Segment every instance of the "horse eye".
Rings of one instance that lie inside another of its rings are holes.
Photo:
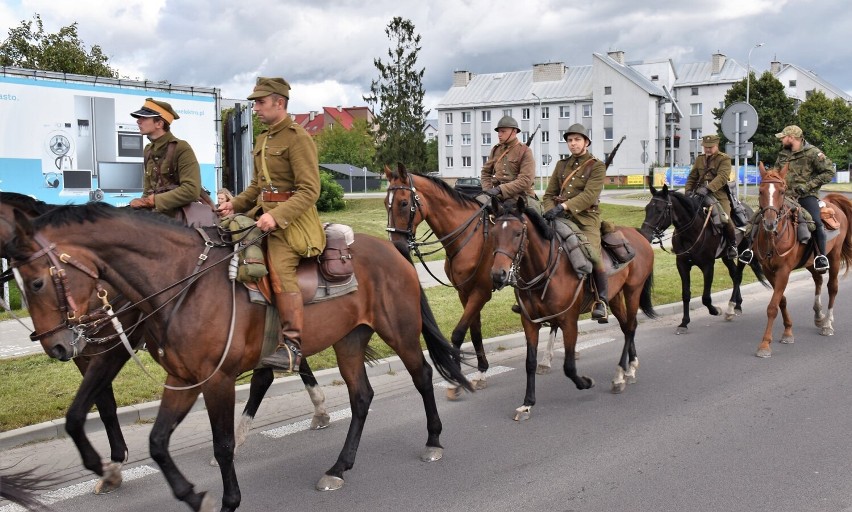
[[[44,279],[42,278],[37,278],[31,282],[30,287],[31,291],[36,292],[38,292],[43,288],[44,284]]]

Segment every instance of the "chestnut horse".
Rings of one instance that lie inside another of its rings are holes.
[[[767,170],[761,161],[759,165],[761,180],[759,187],[759,209],[754,224],[752,249],[774,290],[767,308],[767,325],[755,356],[765,358],[770,357],[773,325],[780,308],[784,329],[780,343],[794,343],[792,320],[787,310],[787,302],[784,294],[791,272],[795,269],[805,267],[812,275],[815,285],[814,320],[821,336],[833,336],[834,306],[839,287],[837,278],[842,263],[845,267],[844,276],[852,263],[852,202],[841,194],[828,194],[823,199],[827,205],[833,207],[839,227],[836,231],[826,231],[826,249],[830,267],[828,271],[828,310],[824,313],[820,299],[824,276],[814,270],[813,265],[815,243],[813,238],[806,244],[800,243],[797,237],[798,205],[790,200],[785,200],[787,167]]]
[[[581,314],[591,310],[592,300],[585,290],[585,277],[581,280],[559,246],[558,236],[544,218],[520,199],[503,203],[503,211],[496,219],[490,235],[494,252],[494,258],[491,274],[495,288],[499,289],[507,285],[513,286],[526,314],[521,316],[527,343],[526,376],[526,392],[523,404],[515,410],[514,420],[528,419],[535,404],[535,368],[540,322],[546,319],[562,330],[565,353],[563,372],[581,390],[592,388],[595,384],[591,378],[577,374],[576,362],[573,356],[578,334],[578,319]],[[609,256],[605,252],[604,259],[610,272],[608,283],[609,304],[613,315],[617,318],[624,336],[624,344],[611,390],[615,393],[623,392],[627,383],[635,382],[638,363],[634,340],[638,323],[637,313],[640,308],[650,318],[656,317],[652,302],[654,253],[648,241],[635,228],[617,227],[636,251],[634,259],[613,273]]]
[[[651,186],[652,197],[645,209],[646,214],[640,232],[652,243],[657,239],[662,247],[662,234],[669,226],[674,225],[674,232],[672,238],[672,250],[676,257],[676,265],[681,281],[681,290],[683,309],[682,319],[676,330],[678,335],[687,333],[690,320],[691,282],[691,269],[696,265],[701,271],[703,276],[702,303],[711,315],[718,316],[722,311],[713,305],[711,295],[716,259],[721,258],[720,240],[724,238],[707,222],[709,215],[703,215],[698,201],[679,192],[670,190],[666,184],[659,190]],[[724,264],[732,281],[733,287],[724,319],[729,321],[742,312],[742,297],[740,289],[745,263],[722,258]],[[757,260],[752,260],[750,266],[760,282],[766,285],[766,280]],[[748,205],[744,206],[750,219],[754,213]]]
[[[105,494],[117,489],[122,483],[122,465],[128,460],[129,451],[120,427],[112,383],[123,366],[130,358],[130,354],[117,337],[112,325],[106,322],[103,328],[89,335],[104,340],[99,343],[88,342],[83,350],[73,356],[73,361],[84,377],[66,413],[65,429],[79,451],[84,466],[100,476],[93,489],[94,494]],[[0,257],[6,257],[2,246],[14,236],[14,210],[18,211],[32,219],[57,207],[22,194],[0,191]],[[244,442],[263,397],[274,380],[274,374],[270,368],[257,368],[252,375],[249,396],[242,414],[236,442],[237,447]],[[308,364],[307,358],[303,358],[300,368],[300,376],[315,408],[311,429],[320,429],[329,426],[330,418],[325,409],[325,397]],[[89,441],[84,426],[91,405],[96,405],[110,445],[110,459],[106,463]],[[132,326],[138,317],[138,312],[121,312],[122,306],[128,304],[128,300],[122,300],[108,284],[103,284],[108,297],[113,297],[111,307],[118,312],[119,323]],[[128,334],[128,340],[134,351],[143,344],[145,336],[151,337],[152,333],[146,332],[143,325]],[[89,300],[89,311],[102,307],[102,301],[94,294]]]
[[[476,200],[458,192],[442,180],[409,172],[400,164],[396,173],[385,167],[388,186],[385,206],[388,214],[387,230],[392,241],[405,241],[419,256],[422,246],[440,243],[446,254],[444,266],[446,276],[456,291],[463,306],[463,313],[451,335],[451,341],[456,348],[460,348],[468,331],[477,357],[477,372],[470,380],[476,389],[484,389],[487,385],[486,373],[489,367],[483,346],[481,327],[481,311],[492,296],[492,285],[490,271],[493,259],[493,252],[488,234],[491,222],[489,218],[490,210]],[[416,235],[418,226],[425,222],[437,238],[437,242],[417,242]],[[550,372],[555,326],[552,332],[548,350],[538,368],[539,373]],[[449,387],[447,393],[449,399],[455,399],[460,392],[458,388]]]
[[[222,511],[235,511],[241,500],[233,458],[235,377],[255,367],[260,358],[266,306],[251,303],[245,290],[227,279],[226,263],[233,256],[230,248],[203,241],[197,232],[160,215],[115,208],[99,202],[78,206],[61,206],[31,221],[16,213],[16,238],[6,246],[13,265],[20,272],[32,319],[45,352],[64,361],[73,355],[72,344],[80,341],[74,331],[54,328],[65,323],[64,313],[71,299],[82,305],[92,296],[100,279],[109,284],[147,315],[146,327],[159,335],[146,340],[150,354],[168,373],[158,415],[150,435],[150,452],[177,498],[194,510],[214,510],[213,497],[197,491],[176,466],[169,451],[170,436],[202,392],[211,424],[214,452],[223,479]],[[337,461],[316,484],[319,489],[337,489],[343,485],[343,473],[352,467],[373,394],[364,365],[371,352],[368,343],[374,331],[395,350],[408,370],[423,401],[427,422],[427,442],[421,460],[434,462],[443,456],[439,438],[442,428],[434,397],[431,367],[426,361],[420,345],[421,331],[437,369],[445,379],[470,387],[453,359],[459,355],[439,331],[413,266],[393,244],[365,235],[357,235],[350,249],[358,283],[357,291],[332,300],[306,305],[302,351],[307,357],[333,345],[342,377],[349,388],[352,418],[346,440]],[[175,297],[186,297],[179,309],[175,309]],[[54,282],[53,275],[65,276]]]

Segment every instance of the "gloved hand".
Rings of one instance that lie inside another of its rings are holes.
[[[803,184],[798,184],[794,186],[794,191],[799,197],[803,196],[808,192],[807,187]]]
[[[484,192],[490,196],[495,197],[499,196],[501,192],[499,187],[495,187],[485,190],[486,191]]]
[[[150,195],[139,198],[134,199],[130,202],[129,206],[134,209],[154,209],[155,205],[154,194],[150,194]]]
[[[694,195],[704,197],[708,195],[709,191],[706,186],[698,186],[694,191]]]
[[[549,221],[553,220],[560,214],[565,210],[563,204],[559,203],[554,207],[550,209],[544,214],[544,218]]]

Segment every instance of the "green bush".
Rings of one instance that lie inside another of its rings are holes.
[[[324,171],[320,171],[321,185],[321,191],[320,196],[317,202],[317,207],[319,211],[324,212],[341,210],[345,208],[345,203],[343,199],[344,191],[341,185],[335,182],[330,174]]]

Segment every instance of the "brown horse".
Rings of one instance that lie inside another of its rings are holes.
[[[522,321],[527,343],[527,356],[526,363],[527,385],[523,405],[516,408],[514,420],[528,419],[535,404],[535,370],[540,321],[549,320],[562,330],[565,353],[563,368],[565,374],[581,390],[594,387],[594,380],[577,374],[574,352],[578,334],[578,316],[591,310],[592,298],[584,290],[584,279],[580,279],[558,245],[558,236],[551,227],[534,209],[527,208],[522,198],[515,203],[511,201],[502,204],[503,211],[496,219],[490,235],[494,251],[494,260],[491,272],[495,289],[512,284],[523,309]],[[637,314],[640,307],[648,317],[656,317],[651,300],[653,281],[654,253],[648,241],[634,228],[618,227],[620,231],[634,248],[635,256],[630,262],[609,276],[608,291],[612,313],[617,319],[624,334],[624,345],[615,377],[612,382],[612,393],[624,392],[627,383],[635,382],[638,365],[634,339],[638,323]],[[610,257],[605,253],[604,258],[611,273]]]
[[[80,206],[61,206],[33,220],[16,214],[16,238],[7,248],[13,263],[21,275],[33,322],[42,344],[48,354],[64,361],[73,353],[72,344],[79,341],[74,331],[53,328],[64,323],[69,297],[82,304],[95,292],[98,281],[89,273],[110,284],[147,315],[146,326],[158,335],[147,343],[150,354],[168,373],[161,405],[150,435],[150,452],[176,496],[194,510],[214,510],[213,499],[204,492],[197,492],[176,466],[169,452],[169,437],[202,392],[211,424],[214,450],[223,481],[222,511],[234,511],[242,501],[233,460],[235,380],[238,375],[254,368],[259,360],[266,307],[249,302],[247,292],[227,279],[226,267],[218,264],[232,259],[230,248],[204,243],[196,231],[157,215],[114,208],[104,204],[92,203]],[[469,385],[453,360],[459,355],[441,334],[421,289],[415,269],[394,245],[366,235],[358,235],[351,247],[358,290],[337,299],[306,305],[303,351],[308,356],[333,345],[341,374],[349,389],[352,417],[346,441],[337,461],[316,484],[320,490],[341,488],[344,472],[352,467],[373,394],[363,364],[371,352],[368,343],[374,331],[400,356],[422,397],[427,419],[427,442],[422,461],[440,460],[443,451],[439,439],[442,428],[434,397],[431,368],[424,358],[419,339],[422,332],[432,360],[444,379]],[[178,310],[172,299],[186,297]],[[196,265],[203,268],[186,284]]]
[[[766,170],[760,162],[759,208],[753,227],[753,251],[773,289],[773,293],[767,308],[767,324],[756,355],[763,358],[770,357],[773,325],[780,308],[784,329],[780,343],[794,343],[792,320],[787,310],[787,302],[784,294],[791,272],[795,269],[805,267],[812,275],[815,284],[814,319],[820,335],[829,336],[834,334],[833,323],[834,304],[838,290],[838,275],[842,263],[846,268],[844,275],[848,273],[852,259],[852,202],[841,194],[828,194],[823,199],[827,205],[833,207],[839,227],[835,232],[826,231],[827,240],[826,249],[830,265],[828,273],[828,292],[829,298],[827,314],[823,310],[820,298],[824,277],[813,269],[813,259],[815,255],[813,238],[808,244],[799,243],[797,237],[798,205],[785,199],[787,166],[780,170],[772,169]]]
[[[385,206],[388,214],[387,230],[392,241],[404,241],[420,256],[422,246],[440,244],[446,255],[444,266],[446,276],[456,291],[463,306],[463,313],[451,335],[451,341],[456,348],[460,348],[468,331],[477,357],[477,372],[470,380],[476,389],[484,389],[487,385],[486,373],[489,367],[483,346],[480,312],[492,296],[492,284],[490,271],[493,260],[493,252],[488,234],[491,222],[489,218],[490,210],[475,200],[456,191],[442,180],[409,172],[401,164],[395,173],[385,166],[388,187]],[[438,240],[434,242],[418,242],[416,238],[417,227],[425,221]],[[549,373],[552,350],[548,350],[537,371],[541,373]],[[447,393],[449,399],[456,399],[461,391],[457,388],[449,387]]]
[[[66,413],[65,429],[79,451],[84,466],[100,476],[93,489],[94,494],[105,494],[119,488],[122,482],[122,467],[129,457],[129,451],[120,427],[112,383],[123,366],[130,358],[130,353],[122,344],[110,323],[105,323],[103,328],[90,335],[84,348],[76,353],[72,359],[82,375],[83,379]],[[14,235],[14,211],[17,210],[28,217],[33,218],[53,210],[56,206],[36,200],[26,195],[9,192],[0,192],[0,257],[7,258],[3,247]],[[249,397],[243,411],[236,441],[237,448],[244,442],[262,399],[274,380],[274,374],[270,368],[258,368],[252,375]],[[325,409],[325,397],[308,364],[307,358],[303,358],[300,368],[300,376],[315,408],[311,429],[321,429],[329,426],[330,418]],[[110,459],[106,463],[90,442],[85,431],[85,422],[92,405],[96,405],[110,445]],[[130,302],[120,297],[108,284],[102,284],[108,297],[113,297],[111,307],[118,312],[118,321],[124,325],[133,325],[139,316],[137,312],[122,312],[122,307]],[[153,335],[142,326],[128,333],[129,345],[135,350],[144,343],[144,338]],[[88,311],[99,309],[103,304],[95,293],[88,301]],[[92,342],[95,338],[103,340],[97,343]]]

